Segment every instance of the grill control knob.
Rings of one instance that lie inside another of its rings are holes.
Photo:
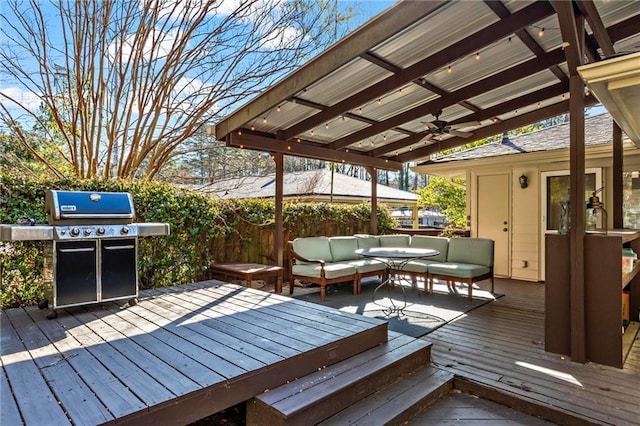
[[[79,228],[75,227],[70,230],[70,235],[74,237],[79,235],[80,232]]]
[[[121,234],[125,235],[129,233],[129,228],[127,226],[123,226],[123,227],[120,232],[121,232]]]
[[[85,236],[87,236],[91,235],[92,230],[90,229],[92,228],[85,228],[83,233],[84,233]]]
[[[96,233],[98,235],[104,235],[105,233],[105,228],[100,226],[100,227],[97,228]]]

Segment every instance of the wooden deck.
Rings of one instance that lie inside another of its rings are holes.
[[[582,364],[572,362],[565,357],[544,351],[544,284],[496,279],[496,292],[506,294],[501,299],[483,306],[427,335],[425,339],[433,342],[432,358],[435,365],[456,375],[456,387],[561,424],[589,424],[640,425],[640,341],[636,341],[623,369],[590,363]]]
[[[1,336],[0,413],[1,425],[118,424],[186,424],[247,400],[267,390],[378,345],[387,340],[387,327],[385,322],[231,284],[211,281],[192,285],[143,292],[138,305],[124,308],[120,302],[61,310],[56,320],[45,320],[43,312],[34,307],[7,310],[0,313]]]

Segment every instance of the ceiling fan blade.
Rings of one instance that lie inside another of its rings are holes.
[[[473,133],[467,132],[463,132],[453,129],[451,129],[449,133],[455,136],[460,137],[467,138],[471,136],[472,136]]]
[[[477,127],[481,126],[481,123],[478,121],[468,121],[470,122],[466,122],[455,124],[450,125],[451,128],[454,129],[464,128],[471,127]]]
[[[426,125],[429,129],[436,130],[438,129],[438,126],[431,122],[420,122]]]
[[[433,133],[429,133],[425,135],[420,141],[427,141],[433,138],[434,134]]]

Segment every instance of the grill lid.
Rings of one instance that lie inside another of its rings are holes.
[[[135,218],[135,212],[132,198],[129,193],[117,192],[62,191],[56,190],[48,190],[45,194],[45,206],[49,224],[55,225],[62,224],[105,223],[131,223]]]

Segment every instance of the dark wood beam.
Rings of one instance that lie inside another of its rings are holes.
[[[281,153],[272,153],[272,157],[275,163],[276,174],[275,189],[275,219],[274,242],[275,261],[277,266],[284,267],[284,255],[283,253],[285,248],[284,235],[283,204],[284,169],[284,155]],[[276,289],[276,293],[282,293],[282,287]],[[282,286],[281,280],[276,281]]]
[[[215,135],[218,140],[222,140],[229,134],[275,106],[283,100],[289,98],[308,86],[348,63],[362,53],[368,51],[431,13],[447,2],[443,0],[432,1],[413,1],[399,2],[393,6],[386,12],[377,16],[366,25],[359,28],[338,42],[323,53],[296,70],[280,83],[271,87],[262,94],[223,119],[216,126]]]
[[[377,212],[378,214],[377,185],[378,181],[377,177],[377,170],[372,167],[366,167],[366,169],[369,174],[371,178],[371,202],[370,225],[370,232],[373,236],[378,234],[378,229]]]
[[[615,55],[615,51],[613,47],[613,43],[604,25],[595,5],[592,0],[583,0],[576,2],[577,7],[585,17],[593,33],[593,35],[596,40],[598,45],[606,57]]]
[[[325,147],[294,142],[289,141],[287,142],[265,136],[243,132],[240,136],[237,131],[226,136],[226,145],[232,147],[236,147],[268,152],[281,153],[288,155],[310,158],[340,163],[347,163],[355,165],[369,166],[386,170],[401,170],[402,164],[393,160],[377,158],[373,158],[357,151],[336,151]]]
[[[563,50],[559,48],[541,57],[537,57],[496,74],[490,76],[477,82],[453,92],[447,97],[442,97],[391,117],[376,124],[365,128],[332,142],[329,146],[333,149],[340,149],[410,121],[415,120],[461,101],[481,94],[496,88],[511,83],[548,68],[552,65],[563,62],[565,58]]]
[[[550,98],[561,95],[569,92],[569,83],[559,82],[552,86],[544,88],[539,90],[502,103],[476,113],[471,114],[452,121],[451,124],[455,124],[473,121],[481,121],[490,119],[496,116],[505,114]],[[410,136],[368,152],[369,154],[376,157],[381,156],[387,153],[405,149],[409,146],[420,142],[427,132],[420,137]],[[457,138],[461,141],[461,145],[481,139],[475,132],[472,138]],[[430,143],[437,143],[437,140],[431,139]]]
[[[554,8],[556,9],[561,31],[563,42],[568,44],[564,49],[569,70],[569,76],[577,75],[576,68],[584,63],[582,52],[583,43],[581,42],[583,33],[579,33],[576,28],[576,17],[573,6],[573,1],[557,0],[552,2]]]
[[[622,229],[624,225],[623,216],[623,184],[624,160],[622,131],[615,121],[612,122],[613,163],[613,228]]]
[[[625,20],[611,26],[607,28],[607,32],[609,35],[613,43],[625,39],[634,35],[640,33],[640,14],[638,14]]]
[[[544,55],[545,51],[525,29],[521,29],[515,32],[515,36],[519,38],[536,56],[540,56]],[[485,4],[499,17],[503,19],[511,15],[511,13],[507,7],[499,0],[485,0]],[[562,69],[559,66],[555,65],[549,68],[559,80],[568,82],[568,78]]]
[[[535,2],[505,19],[499,21],[454,44],[371,86],[365,88],[353,95],[285,130],[283,134],[286,139],[290,139],[304,132],[321,124],[330,119],[380,96],[430,72],[440,68],[467,54],[473,53],[502,38],[516,31],[553,14],[555,10],[546,2]]]

